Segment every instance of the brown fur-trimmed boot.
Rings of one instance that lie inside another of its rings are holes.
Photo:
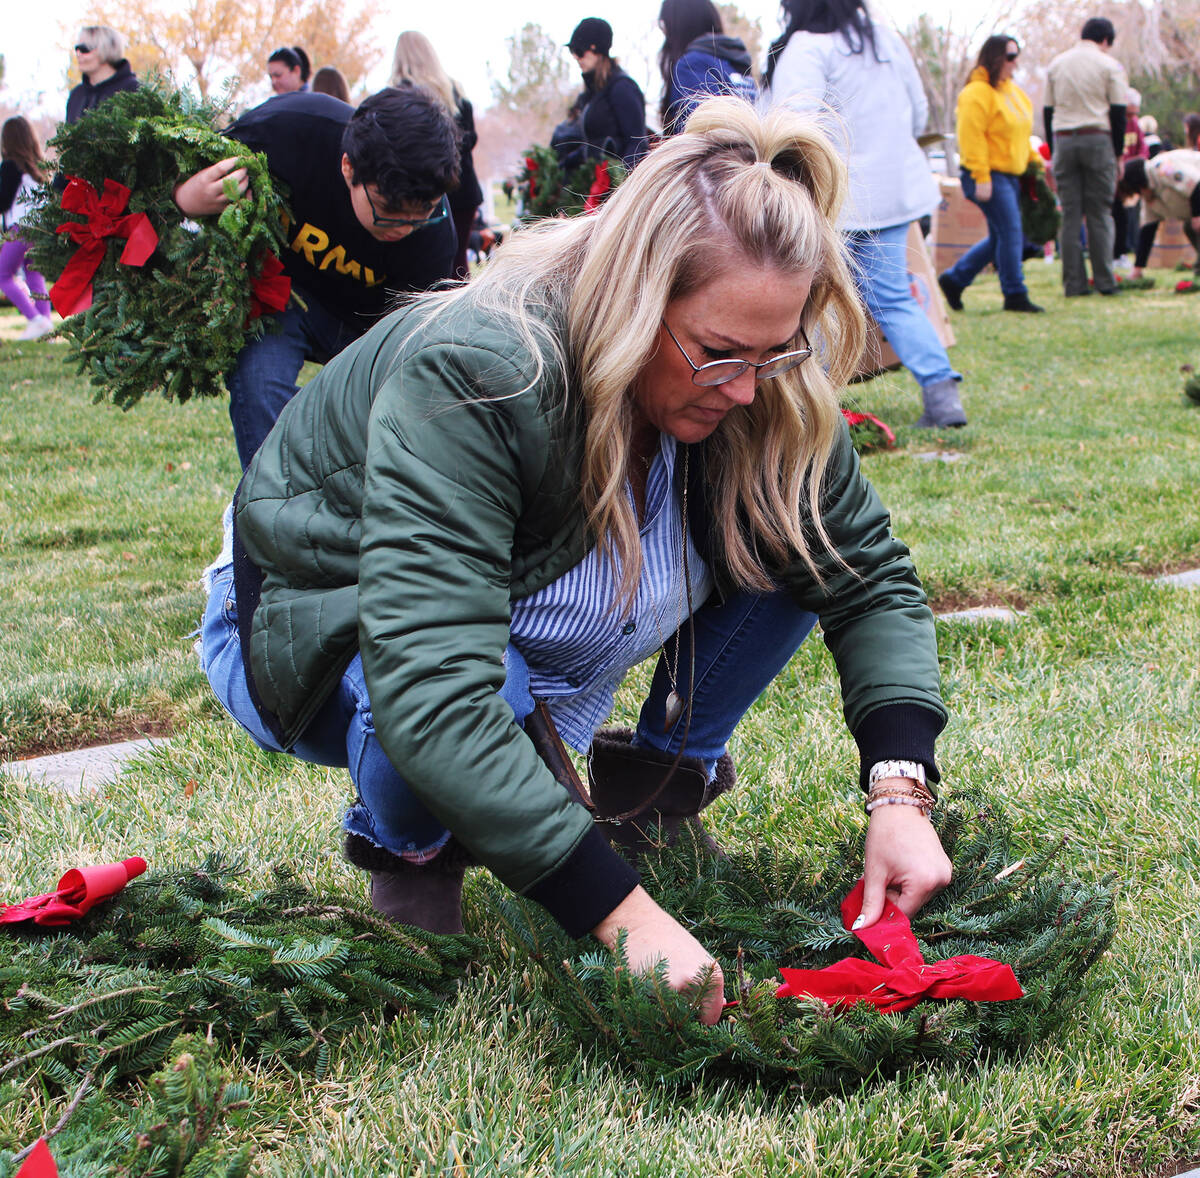
[[[601,821],[601,827],[612,844],[632,862],[675,843],[684,824],[690,825],[697,841],[717,856],[723,853],[697,817],[700,811],[736,783],[736,772],[727,753],[718,761],[714,778],[710,783],[703,764],[698,758],[683,756],[664,787],[655,795],[675,760],[674,755],[632,745],[633,730],[610,728],[596,733],[588,759],[589,788],[598,820],[631,814],[617,822]]]
[[[409,925],[437,934],[463,933],[462,894],[465,868],[473,863],[465,849],[452,838],[429,863],[417,865],[394,855],[359,835],[347,833],[345,837],[344,856],[351,864],[368,871],[371,906],[381,914],[397,923]]]

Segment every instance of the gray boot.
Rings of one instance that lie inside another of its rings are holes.
[[[960,427],[967,425],[967,418],[959,396],[959,382],[951,377],[923,387],[922,392],[924,411],[915,428]]]
[[[588,759],[589,788],[597,817],[608,840],[636,866],[638,860],[676,842],[683,824],[690,825],[699,843],[718,856],[723,853],[698,819],[699,812],[736,783],[736,772],[727,753],[717,763],[714,779],[710,782],[703,764],[698,758],[683,756],[660,792],[660,787],[674,761],[674,755],[632,745],[633,730],[609,728],[596,733]],[[626,815],[617,821],[602,821]]]
[[[343,852],[350,863],[368,871],[371,906],[382,915],[400,924],[410,925],[437,934],[463,933],[462,894],[465,869],[473,860],[453,838],[428,863],[417,865],[394,855],[359,835],[347,833]]]

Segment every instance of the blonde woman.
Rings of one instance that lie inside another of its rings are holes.
[[[466,257],[469,237],[476,212],[483,200],[483,194],[473,164],[473,149],[477,141],[472,104],[462,94],[460,88],[445,71],[432,44],[426,36],[416,31],[407,31],[399,34],[394,53],[392,74],[389,84],[394,87],[409,85],[423,86],[438,98],[456,121],[462,138],[460,181],[458,188],[448,196],[458,244],[455,260],[455,278],[466,279],[469,275]]]
[[[787,109],[760,116],[737,98],[703,102],[681,134],[655,148],[595,216],[546,222],[512,237],[472,284],[416,298],[335,359],[288,405],[245,476],[233,510],[232,560],[214,566],[202,640],[204,668],[222,703],[262,747],[348,768],[358,797],[346,816],[348,858],[370,871],[373,905],[392,919],[439,931],[458,930],[464,861],[482,863],[511,888],[542,903],[570,933],[614,944],[621,928],[635,967],[665,957],[671,985],[681,989],[714,960],[641,886],[634,863],[654,849],[647,836],[656,822],[668,835],[735,781],[725,742],[818,619],[839,667],[845,716],[859,746],[870,806],[862,925],[876,920],[887,894],[912,913],[949,879],[949,865],[928,818],[936,736],[944,722],[932,618],[905,547],[891,536],[887,513],[863,477],[837,408],[837,388],[855,371],[864,325],[836,222],[846,183],[844,166],[821,133]],[[592,799],[599,815],[623,815],[620,826],[598,821],[558,783],[522,727],[541,700],[568,745],[591,752]],[[635,732],[599,731],[626,670],[657,653],[657,668]],[[722,981],[718,968],[701,1017],[719,1017]]]
[[[82,82],[71,90],[67,102],[66,123],[74,123],[85,113],[119,92],[138,89],[139,83],[124,55],[125,41],[123,35],[108,26],[96,25],[80,27],[74,47],[76,64],[82,76]]]

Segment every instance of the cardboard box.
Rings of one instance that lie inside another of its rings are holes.
[[[950,347],[956,342],[927,246],[916,222],[909,225],[906,247],[909,283],[912,294],[929,320],[944,347]],[[865,378],[901,366],[900,361],[876,324],[869,320],[869,332],[866,346],[860,363],[858,377]]]
[[[937,179],[942,199],[933,212],[930,245],[936,270],[940,273],[952,266],[969,248],[988,235],[986,219],[979,207],[964,196],[959,178],[938,175]]]
[[[1191,270],[1196,258],[1196,253],[1184,234],[1181,221],[1169,220],[1159,224],[1154,245],[1148,258],[1148,267],[1153,268],[1174,269],[1177,264],[1183,262]]]

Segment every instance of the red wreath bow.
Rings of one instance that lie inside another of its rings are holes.
[[[58,926],[67,924],[81,917],[97,904],[112,897],[147,869],[146,860],[135,856],[120,862],[68,870],[62,877],[55,892],[28,898],[13,905],[0,907],[0,923],[14,923],[29,921],[41,926]]]
[[[841,411],[849,426],[869,424],[877,428],[885,440],[886,447],[893,447],[896,442],[894,432],[878,417],[872,414],[853,411],[842,407]]]
[[[607,160],[603,160],[596,165],[593,180],[584,203],[584,212],[590,212],[599,207],[602,197],[610,191],[612,187]]]
[[[16,1178],[58,1178],[59,1173],[56,1164],[44,1137],[38,1139],[21,1168],[18,1172]]]
[[[904,1011],[924,998],[963,998],[979,1001],[1004,1001],[1020,998],[1024,994],[1010,966],[991,959],[965,955],[926,964],[906,916],[889,900],[879,921],[853,933],[882,964],[849,957],[821,970],[780,969],[784,982],[775,993],[777,997],[817,997],[832,1006],[868,1002],[881,1011]],[[864,884],[861,880],[841,904],[844,926],[849,930],[862,909]]]
[[[87,220],[58,226],[56,233],[66,233],[79,247],[50,291],[51,302],[62,317],[66,317],[87,310],[93,303],[92,280],[106,253],[108,237],[127,239],[118,261],[139,268],[149,259],[158,243],[158,236],[145,213],[123,214],[131,194],[130,189],[111,179],[105,179],[103,195],[98,194],[91,184],[81,178],[71,176],[62,197],[61,206],[65,211],[82,213]]]
[[[291,292],[291,279],[285,275],[282,261],[273,253],[267,253],[264,259],[260,275],[251,282],[251,305],[248,319],[253,320],[269,312],[281,312],[286,309]]]

